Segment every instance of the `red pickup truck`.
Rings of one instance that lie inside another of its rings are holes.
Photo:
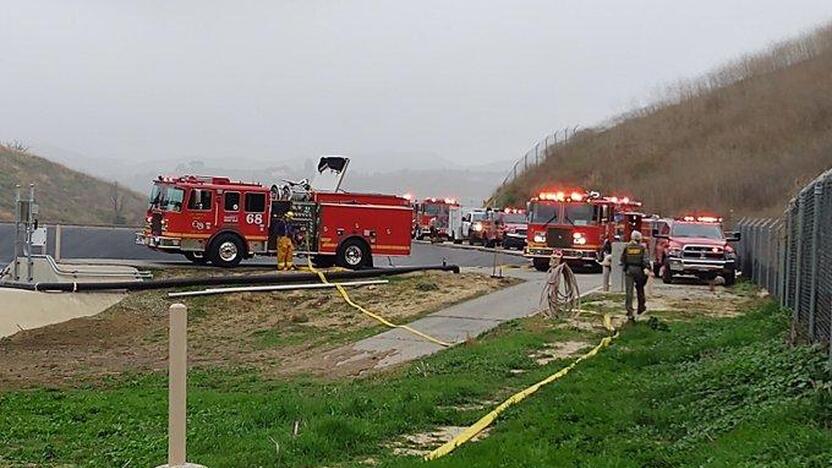
[[[727,238],[722,228],[721,218],[706,216],[695,217],[687,216],[680,219],[660,219],[655,221],[652,234],[656,240],[654,254],[654,269],[657,276],[661,276],[664,283],[672,283],[675,276],[686,275],[695,276],[703,280],[711,280],[721,275],[728,286],[735,284],[737,261],[735,249],[728,243],[740,240],[740,233],[730,233]]]

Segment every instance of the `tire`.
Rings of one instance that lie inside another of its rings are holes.
[[[193,263],[197,265],[206,265],[209,261],[205,254],[203,253],[198,254],[194,252],[183,252],[184,257]]]
[[[725,286],[727,287],[734,286],[736,283],[736,272],[733,270],[724,273],[723,275],[725,282]]]
[[[533,258],[532,261],[534,268],[538,271],[545,272],[549,271],[550,267],[550,258]]]
[[[212,264],[221,267],[228,268],[237,267],[246,254],[244,244],[240,237],[231,233],[225,233],[218,235],[211,244],[208,256]]]
[[[661,263],[657,261],[653,261],[653,268],[654,276],[658,278],[659,277],[661,276]]]
[[[312,263],[314,267],[319,268],[329,268],[335,265],[336,257],[332,255],[314,255],[312,258]]]
[[[670,269],[669,262],[665,260],[663,264],[662,273],[662,280],[664,284],[672,284],[673,282],[673,274]]]
[[[341,267],[356,270],[369,267],[372,267],[372,257],[371,252],[366,242],[362,239],[354,238],[350,238],[343,242],[339,247],[336,256],[336,264]]]

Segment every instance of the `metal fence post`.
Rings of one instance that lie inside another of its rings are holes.
[[[794,297],[792,300],[794,311],[793,315],[795,321],[799,326],[800,310],[800,291],[802,284],[801,278],[802,274],[801,262],[803,253],[803,243],[800,235],[803,231],[803,227],[805,224],[805,208],[802,197],[798,196],[798,210],[796,228],[796,237],[795,241],[796,245],[795,260]]]
[[[823,190],[822,184],[816,182],[812,195],[814,198],[813,202],[814,206],[812,224],[812,230],[811,234],[812,238],[812,247],[808,253],[810,256],[810,282],[809,286],[810,290],[809,302],[808,306],[809,312],[809,330],[810,338],[813,342],[816,336],[815,331],[816,324],[815,319],[818,279],[817,275],[818,263],[818,247],[821,205],[820,202],[822,200]]]

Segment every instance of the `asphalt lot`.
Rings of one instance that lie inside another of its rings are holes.
[[[62,230],[62,259],[108,259],[189,264],[182,256],[157,252],[134,244],[134,228],[64,226]],[[488,267],[494,264],[494,253],[475,249],[461,248],[457,246],[414,242],[411,255],[407,257],[375,257],[376,266],[387,266],[391,264],[398,266],[436,264],[444,262],[467,267]],[[0,264],[11,261],[14,250],[14,224],[0,223]],[[501,254],[496,261],[500,264],[523,265],[529,262],[525,259],[516,255]],[[270,257],[259,257],[244,262],[248,264],[272,264],[275,260]],[[48,227],[48,253],[54,254],[54,228]]]

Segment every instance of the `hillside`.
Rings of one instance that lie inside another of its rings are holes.
[[[135,225],[141,222],[146,205],[144,196],[116,185],[67,168],[40,157],[0,145],[0,221],[11,221],[14,217],[14,188],[17,183],[26,188],[32,182],[36,187],[36,198],[40,206],[40,222],[83,224],[130,224]],[[116,193],[120,210],[116,209],[113,198]]]
[[[552,150],[549,158],[494,194],[499,204],[521,203],[544,187],[569,183],[599,190],[621,192],[642,199],[649,210],[671,215],[694,209],[709,209],[725,214],[770,214],[778,212],[799,187],[832,165],[832,28],[831,24],[802,37],[775,46],[764,52],[742,58],[694,81],[677,84],[663,101],[621,117],[605,128],[584,131],[566,145]]]

